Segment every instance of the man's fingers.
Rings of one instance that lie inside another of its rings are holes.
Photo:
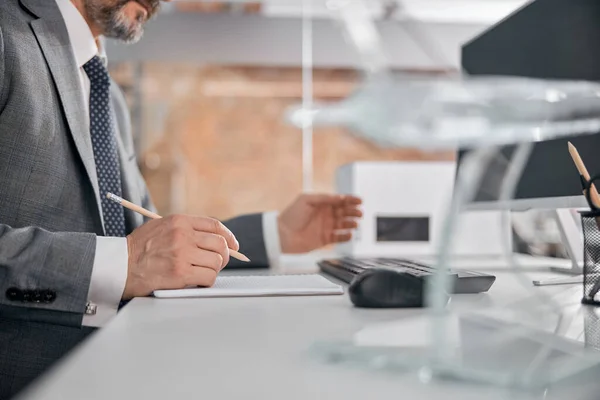
[[[344,197],[341,195],[316,194],[307,194],[302,196],[302,199],[308,203],[308,204],[313,206],[332,205],[334,206],[343,204]]]
[[[352,217],[361,218],[363,215],[362,211],[355,207],[349,206],[351,207],[340,207],[335,209],[334,212],[334,216],[337,218],[345,218]]]
[[[190,221],[194,230],[196,231],[203,232],[213,233],[224,237],[228,245],[228,247],[234,250],[239,250],[239,244],[232,232],[219,221],[215,219],[211,218],[203,217],[190,217]]]
[[[186,281],[186,285],[190,286],[191,285],[195,286],[208,287],[212,287],[216,280],[218,273],[214,269],[203,267],[190,267],[187,273]]]
[[[352,230],[358,228],[358,222],[354,220],[350,220],[346,219],[346,220],[342,219],[338,219],[337,221],[336,219],[335,229],[338,230],[343,230],[348,229]]]
[[[304,200],[310,205],[315,206],[327,205],[338,206],[346,205],[351,206],[356,206],[362,204],[362,200],[359,198],[354,196],[337,194],[333,195],[327,194],[307,194],[303,196]]]
[[[347,208],[343,211],[345,211],[345,217],[353,217],[360,218],[363,216],[363,212],[361,210],[354,208]]]
[[[215,257],[219,255],[220,259],[218,266],[218,270],[222,269],[229,261],[229,247],[227,241],[223,236],[211,233],[201,232],[194,232],[194,237],[195,243],[198,248],[199,252],[195,252],[197,258],[199,254],[203,254],[210,261],[217,263]],[[201,263],[193,262],[191,263],[195,265],[213,267],[210,265],[205,265]],[[213,254],[212,256],[201,253],[202,251]]]
[[[348,232],[333,232],[332,236],[331,237],[331,243],[341,243],[350,241],[352,238],[352,233]]]
[[[362,203],[362,199],[354,196],[350,196],[348,195],[349,196],[344,196],[344,203],[347,205],[355,205],[353,206],[361,205]]]

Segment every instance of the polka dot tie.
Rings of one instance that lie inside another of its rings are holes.
[[[110,80],[108,72],[99,57],[95,57],[83,66],[90,81],[90,97],[89,101],[90,113],[90,130],[101,198],[106,236],[124,237],[126,235],[124,214],[123,207],[107,199],[105,195],[109,192],[118,196],[122,196],[120,169],[116,139],[115,123],[113,119],[110,98]]]

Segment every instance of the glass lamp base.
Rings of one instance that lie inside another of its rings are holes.
[[[353,341],[325,342],[316,343],[312,348],[314,355],[329,363],[345,363],[376,370],[415,372],[423,383],[436,379],[446,379],[526,390],[540,390],[583,375],[592,370],[597,377],[600,370],[600,354],[594,345],[571,339],[528,326],[475,314],[471,315],[448,315],[448,334],[451,338],[442,358],[436,353],[437,348],[423,342],[423,332],[410,331],[411,327],[420,330],[427,319],[423,318],[419,322],[403,320],[396,322],[396,328],[404,327],[404,335],[394,343],[394,325],[382,326],[379,332],[374,330],[369,333],[362,332],[356,335]]]

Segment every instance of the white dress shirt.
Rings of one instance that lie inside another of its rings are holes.
[[[98,236],[89,292],[88,293],[88,302],[96,306],[96,313],[92,315],[84,314],[83,325],[100,327],[107,323],[116,314],[126,284],[128,264],[127,238],[119,238]],[[70,0],[55,0],[58,6],[65,22],[76,61],[79,68],[79,78],[83,87],[82,99],[88,112],[86,120],[89,127],[89,108],[90,82],[84,70],[83,66],[94,57],[98,56],[106,62],[106,56],[100,42],[95,40],[84,18]],[[263,213],[263,227],[264,239],[270,264],[274,266],[278,262],[281,250],[277,226],[277,213],[273,212]]]

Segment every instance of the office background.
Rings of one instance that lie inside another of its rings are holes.
[[[139,165],[161,214],[182,213],[208,215],[219,218],[268,209],[280,210],[308,185],[303,172],[302,131],[285,122],[287,107],[301,103],[303,92],[303,16],[311,15],[313,93],[315,101],[337,101],[351,94],[362,78],[361,63],[355,51],[346,40],[331,8],[331,1],[266,0],[261,2],[239,1],[179,1],[164,5],[161,15],[147,26],[145,38],[135,46],[107,42],[111,74],[124,90],[130,107]],[[403,0],[404,13],[394,0],[373,0],[369,4],[374,15],[378,15],[378,27],[388,55],[396,72],[406,78],[455,75],[460,69],[460,46],[526,2],[522,0]],[[349,162],[383,160],[453,160],[453,152],[426,153],[410,148],[396,150],[382,149],[359,139],[343,128],[315,129],[313,139],[312,176],[309,185],[314,191],[333,192],[336,168]],[[560,256],[563,250],[555,243],[518,243],[520,251]],[[529,215],[526,223],[548,225],[544,213],[533,218]]]
[[[124,89],[130,106],[139,164],[161,214],[180,212],[222,217],[263,209],[281,209],[308,184],[303,172],[303,132],[285,123],[287,107],[299,104],[306,92],[303,83],[302,7],[292,7],[303,0],[290,0],[287,8],[274,7],[280,0],[249,3],[178,1],[168,6],[158,20],[149,25],[145,39],[134,47],[108,43],[111,74]],[[208,307],[198,307],[197,301],[134,300],[112,328],[101,331],[92,343],[63,367],[47,386],[39,389],[40,397],[63,398],[68,391],[107,397],[131,392],[159,398],[173,392],[198,393],[198,375],[215,384],[204,386],[216,398],[251,392],[255,398],[282,397],[368,397],[369,393],[402,393],[411,399],[420,396],[464,398],[451,389],[466,389],[454,381],[441,388],[424,373],[412,387],[403,375],[384,376],[370,369],[365,375],[341,365],[338,355],[334,366],[308,354],[313,345],[343,338],[345,344],[370,328],[401,340],[428,337],[429,324],[418,311],[349,311],[350,299],[332,296],[317,300],[311,298],[212,300]],[[396,15],[392,1],[366,0],[381,7],[378,24],[396,73],[408,78],[458,74],[460,45],[502,18],[501,6],[509,12],[524,2],[496,0],[402,0],[409,4],[426,6],[418,10],[417,24]],[[360,62],[325,9],[316,9],[312,27],[315,101],[337,101],[349,95],[361,82]],[[336,168],[345,163],[364,160],[453,160],[455,152],[425,153],[413,149],[383,150],[358,139],[341,128],[315,130],[310,186],[316,191],[332,192]],[[473,309],[493,318],[495,311],[515,311],[515,320],[526,314],[528,324],[553,322],[557,308],[550,314],[536,297],[531,310],[526,302],[532,295],[529,283],[506,279],[509,274],[491,263],[488,267],[501,276],[490,295],[477,295],[451,302],[452,310],[464,315]],[[473,326],[479,335],[460,339],[476,348],[490,339],[492,353],[475,354],[476,365],[484,372],[493,365],[525,359],[527,378],[532,370],[557,371],[551,365],[537,362],[552,351],[544,337],[533,337],[542,344],[542,358],[525,351],[505,351],[493,338],[503,330],[486,324]],[[560,256],[556,238],[541,235],[549,229],[550,215],[540,212],[520,221],[535,242],[517,244],[517,251]],[[589,318],[558,317],[557,328],[587,339],[587,323],[598,321],[596,314]],[[560,287],[553,286],[544,291],[554,301],[566,300]],[[387,358],[376,357],[373,364],[381,373]],[[303,258],[293,261],[313,269],[317,266]],[[556,276],[545,271],[534,279],[550,279]],[[280,326],[298,326],[282,336]],[[237,385],[220,385],[223,375]],[[484,4],[488,12],[468,13]],[[576,295],[568,298],[580,304],[580,286]],[[284,264],[287,273],[297,265]],[[270,381],[255,384],[265,375]],[[554,392],[547,397],[563,398]],[[331,6],[335,1],[318,1]],[[550,263],[541,259],[545,269]],[[384,182],[388,177],[376,176]]]
[[[166,214],[176,212],[211,215],[220,218],[263,209],[281,209],[302,190],[302,132],[286,123],[284,117],[286,108],[302,100],[302,1],[277,1],[255,3],[179,1],[164,7],[163,13],[148,25],[145,37],[139,44],[128,46],[108,43],[111,72],[116,81],[125,89],[131,109],[140,165],[160,212]],[[334,101],[349,95],[360,79],[360,63],[352,47],[347,44],[326,2],[313,2],[314,99]],[[406,74],[440,74],[454,71],[459,63],[458,52],[459,44],[486,26],[481,23],[427,23],[450,61],[448,66],[433,59],[406,34],[402,22],[389,19],[381,22],[397,71]],[[357,139],[343,129],[315,130],[312,190],[332,192],[336,167],[345,163],[362,160],[392,160],[451,159],[453,154],[427,154],[411,149],[392,151],[379,149]],[[375,12],[386,3],[373,1]]]

